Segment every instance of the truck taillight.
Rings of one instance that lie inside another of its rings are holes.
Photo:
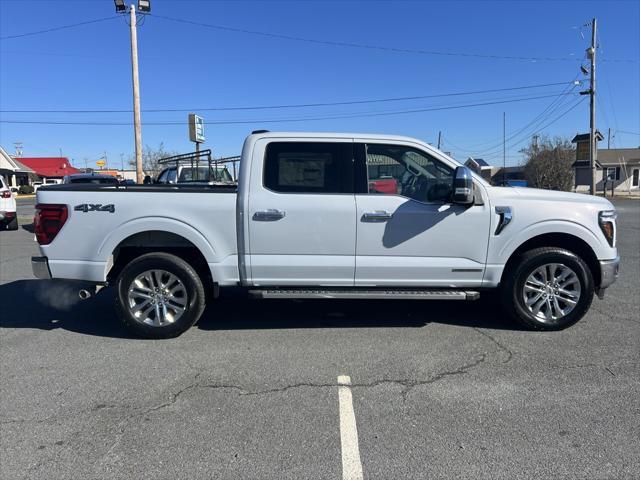
[[[4,198],[11,198],[12,196],[12,194],[10,190],[6,190],[1,192],[1,197]]]
[[[34,228],[37,241],[41,245],[48,245],[54,240],[66,221],[68,216],[67,206],[62,204],[38,204],[36,207],[36,213],[34,219]]]

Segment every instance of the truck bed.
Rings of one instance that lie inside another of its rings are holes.
[[[98,282],[104,282],[113,261],[113,255],[121,245],[132,242],[142,232],[155,243],[162,241],[169,235],[183,239],[198,248],[221,284],[232,284],[238,280],[236,221],[237,185],[184,184],[164,185],[119,185],[64,184],[40,188],[37,193],[38,204],[62,204],[67,206],[67,220],[51,244],[41,246],[42,253],[49,258],[49,267],[54,278],[81,279]]]

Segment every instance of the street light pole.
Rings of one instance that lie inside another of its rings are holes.
[[[140,107],[139,75],[138,70],[137,28],[136,8],[135,5],[131,5],[129,10],[130,16],[131,57],[132,72],[133,92],[134,125],[135,147],[136,173],[136,182],[140,184],[143,183],[142,156],[141,122]]]
[[[506,186],[506,112],[503,112],[503,186]]]

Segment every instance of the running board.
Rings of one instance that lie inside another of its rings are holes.
[[[250,295],[256,298],[269,299],[397,299],[430,300],[477,300],[480,295],[478,291],[442,290],[349,290],[315,289],[283,289],[278,289],[250,290]]]

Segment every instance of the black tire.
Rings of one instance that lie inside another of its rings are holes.
[[[7,230],[11,230],[13,231],[18,230],[18,219],[16,215],[7,225],[6,228]]]
[[[553,247],[543,247],[524,252],[504,274],[501,289],[501,301],[503,309],[519,324],[530,330],[560,330],[568,327],[579,321],[587,312],[592,302],[594,294],[594,283],[591,271],[585,262],[574,253],[564,249]],[[580,295],[576,304],[571,311],[561,318],[543,320],[535,315],[525,303],[524,290],[527,279],[536,269],[544,265],[553,263],[561,264],[572,270],[576,275],[580,285]]]
[[[161,252],[156,252],[143,255],[137,258],[124,267],[116,282],[116,310],[119,317],[126,327],[137,336],[150,339],[164,339],[178,336],[187,330],[199,320],[205,308],[205,291],[200,277],[191,265],[177,256]],[[129,290],[136,278],[146,272],[152,270],[159,270],[175,275],[183,285],[186,297],[184,301],[185,305],[183,313],[172,323],[156,326],[144,323],[133,314],[130,307]]]

